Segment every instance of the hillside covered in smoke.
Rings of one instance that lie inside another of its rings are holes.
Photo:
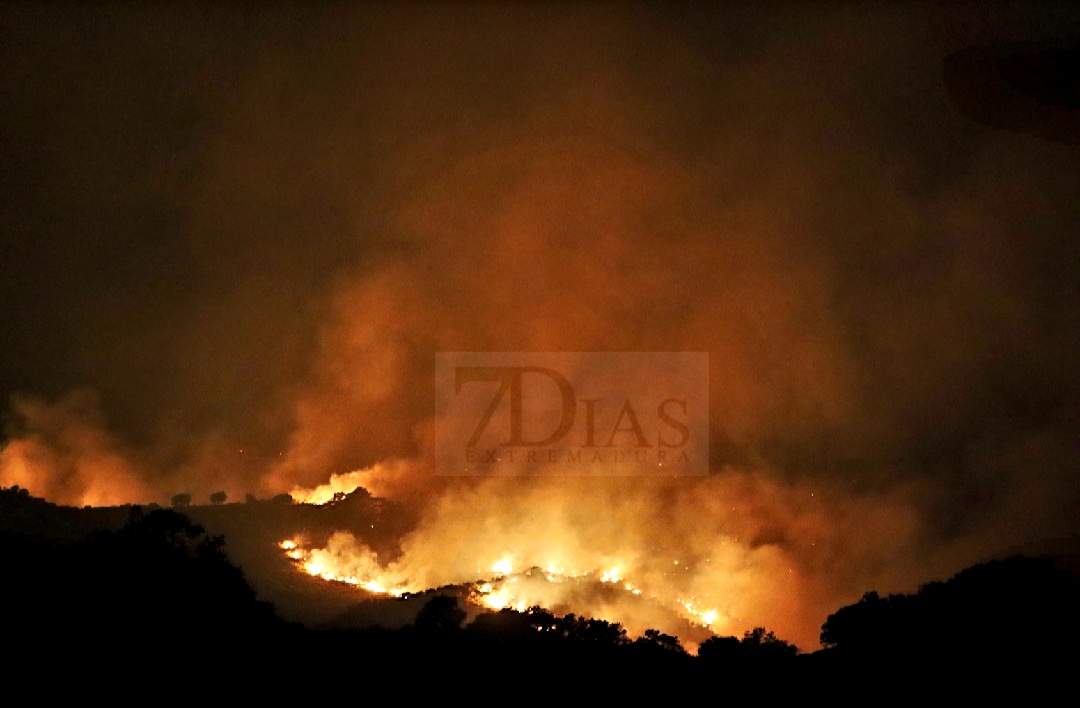
[[[0,362],[0,483],[70,506],[165,503],[175,494],[273,497],[347,478],[407,511],[383,538],[365,534],[359,516],[339,519],[344,563],[379,555],[378,572],[412,589],[468,583],[497,565],[624,577],[710,631],[737,636],[760,625],[811,649],[828,614],[866,592],[905,593],[1013,548],[1076,535],[1080,508],[1080,377],[1080,169],[1076,93],[1080,9],[1067,3],[768,5],[715,3],[163,4],[4,3],[0,8]],[[438,352],[707,352],[709,473],[696,479],[544,478],[527,473],[498,479],[453,477],[440,461],[462,422],[444,414],[433,370]],[[660,619],[627,601],[592,608],[647,629]],[[326,551],[330,532],[300,549]]]

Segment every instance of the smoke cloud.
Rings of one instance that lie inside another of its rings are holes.
[[[651,585],[678,559],[694,570],[664,579],[673,594],[714,595],[735,628],[765,625],[811,649],[827,612],[870,589],[903,590],[1024,542],[1074,533],[1078,393],[1080,164],[1074,145],[976,123],[953,103],[942,74],[946,57],[968,46],[1078,35],[1080,13],[1066,6],[1030,10],[911,7],[717,7],[707,5],[305,6],[194,8],[182,5],[154,8],[7,5],[2,11],[0,87],[12,108],[0,119],[6,166],[0,172],[3,258],[0,262],[0,391],[13,399],[0,458],[0,480],[69,505],[161,500],[176,492],[281,493],[355,471],[369,489],[419,506],[423,521],[402,543],[401,571],[420,584],[458,581],[509,552],[538,565],[563,552],[568,567],[618,557]],[[440,475],[432,442],[446,436],[431,371],[438,351],[701,351],[710,353],[711,475],[705,479],[461,480]]]

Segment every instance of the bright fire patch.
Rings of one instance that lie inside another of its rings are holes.
[[[505,555],[490,563],[491,578],[460,580],[459,584],[472,586],[468,598],[474,605],[495,611],[510,608],[520,612],[536,606],[554,612],[564,609],[572,585],[580,592],[590,583],[611,588],[614,592],[666,606],[691,623],[715,631],[726,623],[720,621],[722,615],[717,609],[704,607],[696,598],[667,600],[662,592],[648,592],[625,578],[621,566],[577,572],[552,562],[515,573],[512,555]],[[398,597],[427,590],[434,586],[410,581],[398,564],[381,565],[374,553],[348,533],[335,533],[324,548],[309,548],[302,537],[284,540],[278,545],[304,573],[326,580],[355,586],[374,594]],[[579,608],[578,613],[589,616],[589,611]]]

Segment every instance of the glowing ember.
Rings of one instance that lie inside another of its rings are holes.
[[[680,601],[687,614],[697,623],[703,626],[711,628],[718,620],[719,614],[716,609],[703,610],[695,598],[692,597],[690,600]]]
[[[298,546],[297,542],[293,540],[284,540],[279,545],[285,552],[287,557],[293,560],[299,561],[304,560],[304,553]]]

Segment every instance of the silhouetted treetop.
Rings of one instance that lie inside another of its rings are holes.
[[[698,655],[701,659],[711,662],[733,662],[737,663],[758,662],[773,662],[785,660],[795,657],[800,651],[797,646],[777,637],[773,632],[760,626],[745,632],[741,640],[733,636],[718,636],[707,639],[699,646]]]
[[[1049,560],[1016,556],[969,567],[947,581],[925,584],[915,594],[893,594],[884,597],[875,592],[867,592],[857,603],[840,608],[828,617],[822,627],[821,641],[824,646],[851,653],[931,655],[960,652],[978,655],[1036,652],[1056,644],[1059,636],[1072,636],[1077,629],[1077,595],[1074,583]]]
[[[442,632],[459,630],[466,618],[467,614],[459,605],[457,598],[447,595],[438,595],[426,603],[417,615],[414,625],[419,630],[430,632]]]

